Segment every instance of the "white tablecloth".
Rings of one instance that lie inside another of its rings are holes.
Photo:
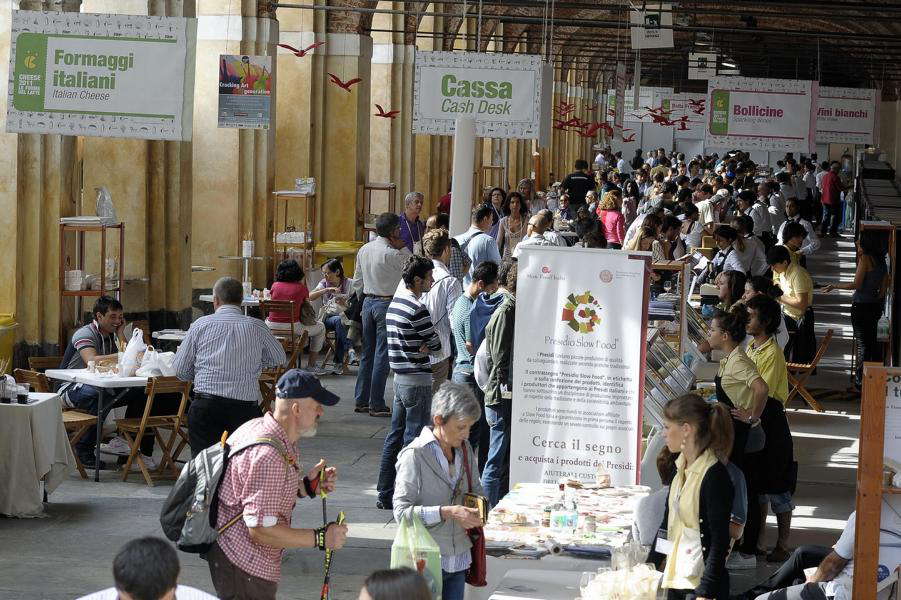
[[[29,405],[0,404],[0,489],[0,514],[18,517],[33,517],[43,514],[41,479],[48,494],[55,490],[74,468],[75,462],[62,420],[59,395],[32,392]]]

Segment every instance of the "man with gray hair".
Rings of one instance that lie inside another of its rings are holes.
[[[259,405],[260,395],[258,380],[262,370],[284,365],[287,361],[283,346],[272,334],[263,321],[242,314],[243,288],[241,282],[231,277],[222,277],[213,286],[213,300],[214,314],[202,317],[192,324],[176,354],[174,365],[177,377],[185,381],[194,381],[194,398],[188,411],[189,442],[193,456],[220,440],[224,431],[231,433],[247,421],[262,415]]]
[[[420,219],[421,214],[424,202],[424,197],[422,193],[417,191],[407,193],[404,199],[404,211],[399,215],[400,219],[401,229],[400,237],[404,240],[406,246],[409,251],[421,255],[423,254],[422,243],[422,237],[426,230],[425,222]]]

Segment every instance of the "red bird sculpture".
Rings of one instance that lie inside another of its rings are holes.
[[[699,115],[704,114],[705,110],[706,101],[704,98],[699,100],[688,100],[691,107],[692,112]]]
[[[575,105],[566,103],[562,101],[560,105],[557,109],[557,112],[561,115],[567,115],[575,109]]]
[[[634,141],[636,133],[632,133],[628,138],[624,137],[623,136],[622,141],[627,143],[628,142]]]
[[[281,43],[277,44],[278,46],[283,48],[291,52],[296,56],[300,58],[304,57],[309,53],[316,48],[326,44],[326,42],[317,42],[310,45],[302,50],[299,50],[287,44]]]
[[[374,116],[383,118],[394,119],[400,112],[399,110],[395,110],[387,112],[385,112],[382,106],[376,103],[375,106],[379,112],[374,114]]]
[[[329,72],[328,75],[330,79],[330,82],[334,84],[343,89],[349,93],[351,86],[361,82],[363,80],[360,78],[354,78],[344,82],[335,75]]]

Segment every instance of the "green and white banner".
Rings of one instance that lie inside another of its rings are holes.
[[[473,117],[477,136],[493,138],[529,138],[543,140],[549,133],[552,96],[552,69],[536,55],[517,55],[494,53],[451,52],[416,52],[415,64],[413,110],[413,133],[447,135],[454,133],[455,120],[459,117]]]
[[[190,140],[192,131],[194,61],[196,39],[196,19],[26,11],[13,11],[7,118],[7,132],[74,135],[169,140]]]
[[[814,133],[816,129],[816,114],[818,83],[814,81],[750,78],[740,77],[715,77],[708,81],[707,118],[705,145],[709,147],[724,147],[745,150],[762,150],[782,152],[812,152],[814,147]]]

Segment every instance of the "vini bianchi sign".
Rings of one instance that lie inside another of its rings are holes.
[[[13,11],[7,131],[21,133],[38,133],[174,140],[191,139],[194,45],[196,22],[190,19],[28,11]]]
[[[476,122],[476,134],[482,137],[507,138],[539,138],[544,124],[542,99],[551,93],[550,71],[538,56],[459,52],[416,52],[413,117],[413,133],[445,135],[453,133],[455,120],[459,117],[472,117]]]

